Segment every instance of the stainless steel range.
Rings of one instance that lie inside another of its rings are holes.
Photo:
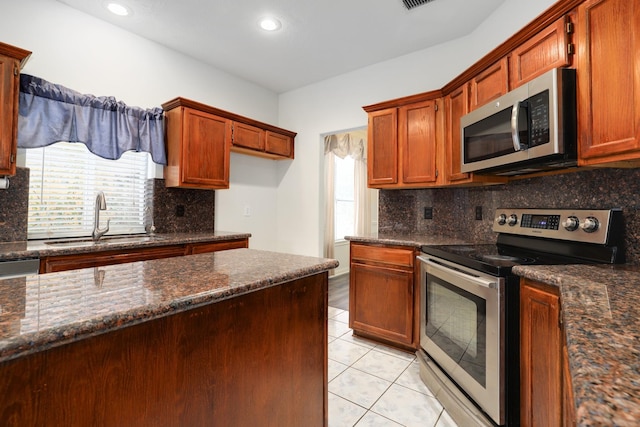
[[[421,314],[419,362],[421,366],[420,375],[455,420],[461,425],[519,425],[519,277],[511,273],[512,266],[525,264],[534,265],[597,263],[623,263],[623,222],[621,210],[497,209],[493,230],[498,233],[497,244],[435,246],[423,246],[421,257]]]

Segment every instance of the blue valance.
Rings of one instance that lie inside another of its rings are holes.
[[[137,107],[130,107],[112,97],[99,97],[79,93],[67,88],[30,75],[22,74],[20,80],[18,136],[18,148],[35,148],[47,146],[57,142],[80,142],[85,144],[91,152],[101,157],[114,160],[120,158],[125,151],[136,151],[149,152],[154,162],[160,164],[166,164],[166,152],[164,138],[163,110],[159,107],[145,110]]]

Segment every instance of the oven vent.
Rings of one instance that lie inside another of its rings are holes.
[[[416,7],[430,2],[434,0],[403,0],[403,3],[405,7],[409,10]]]

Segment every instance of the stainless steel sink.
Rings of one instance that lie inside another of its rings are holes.
[[[140,243],[163,240],[164,237],[155,235],[151,236],[147,235],[123,235],[119,236],[109,236],[103,237],[95,243],[92,238],[73,238],[47,241],[44,243],[54,246],[85,246],[114,244],[133,243]]]

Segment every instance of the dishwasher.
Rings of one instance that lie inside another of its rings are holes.
[[[38,274],[39,270],[39,258],[33,258],[31,259],[5,261],[0,261],[0,280],[26,276],[32,274]]]

